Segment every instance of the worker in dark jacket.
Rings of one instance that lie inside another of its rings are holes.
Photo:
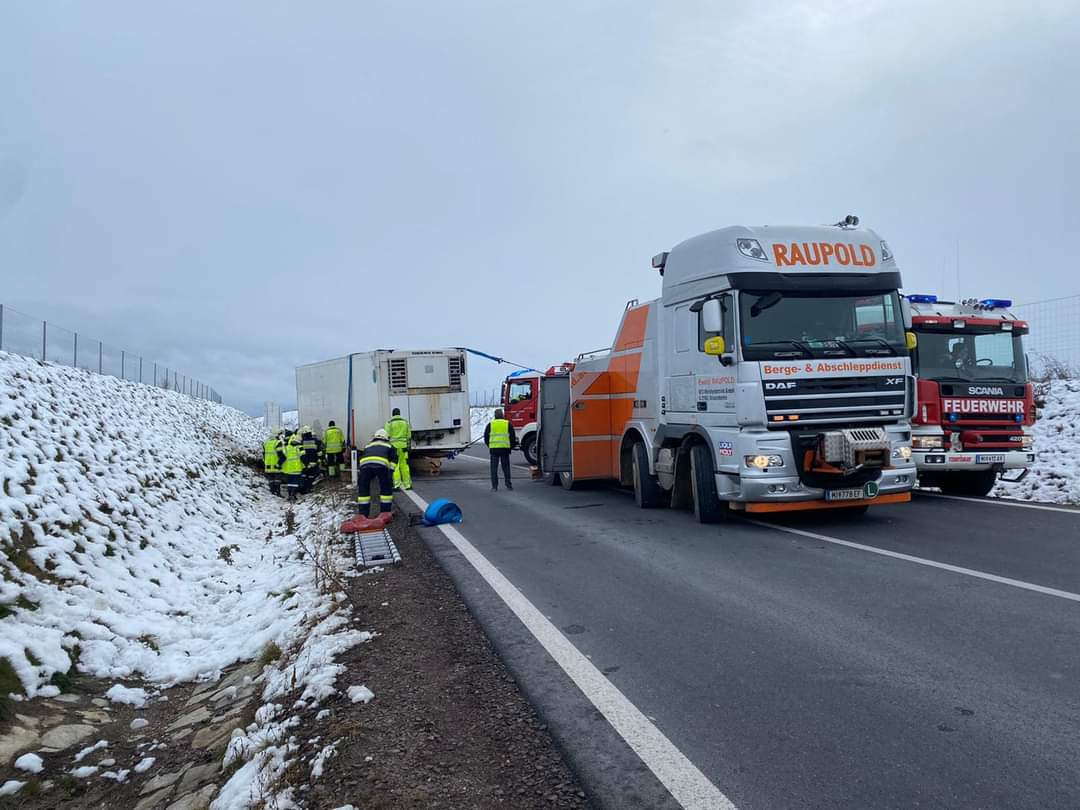
[[[372,439],[362,450],[358,462],[358,480],[357,513],[366,517],[369,516],[371,497],[371,481],[377,479],[379,483],[380,513],[388,513],[392,510],[393,496],[392,472],[398,458],[397,451],[390,442],[386,431],[381,429],[374,432]]]
[[[311,489],[320,473],[321,454],[322,450],[321,442],[314,435],[310,426],[303,426],[301,434],[302,453],[307,490]]]
[[[485,429],[484,440],[489,449],[491,482],[493,491],[498,491],[498,470],[502,467],[506,488],[512,490],[510,459],[511,450],[518,445],[513,425],[505,419],[503,409],[496,409],[494,417]]]

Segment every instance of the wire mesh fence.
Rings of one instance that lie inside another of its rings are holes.
[[[183,374],[175,369],[148,360],[142,356],[104,343],[100,341],[0,304],[0,350],[135,382],[139,382],[177,391],[193,397],[220,403],[222,398],[217,391],[207,384]]]
[[[1012,310],[1029,323],[1030,331],[1025,338],[1025,347],[1036,368],[1048,361],[1080,371],[1080,294],[1017,305]]]
[[[495,407],[501,405],[501,389],[499,388],[484,390],[471,390],[470,395],[470,403],[471,407]]]

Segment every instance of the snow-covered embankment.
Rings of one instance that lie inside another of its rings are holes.
[[[1028,475],[1019,483],[1000,482],[991,494],[998,497],[1067,504],[1080,504],[1080,379],[1057,379],[1046,384],[1045,404],[1034,427],[1036,460]]]
[[[262,677],[264,701],[309,683],[311,703],[328,695],[339,670],[332,656],[368,636],[350,628],[339,597],[316,589],[311,562],[300,553],[296,537],[282,530],[283,504],[267,492],[260,473],[262,432],[256,421],[233,409],[150,387],[0,352],[0,678],[17,699],[53,696],[71,668],[105,679],[138,677],[163,686],[186,680],[215,678],[221,669],[237,661],[254,659],[273,644],[292,655],[287,690],[282,673],[270,666]],[[255,758],[282,740],[252,727],[250,744],[234,746],[232,757]],[[297,526],[332,522],[336,517],[307,504],[296,510]],[[281,752],[270,752],[264,759],[283,759]]]

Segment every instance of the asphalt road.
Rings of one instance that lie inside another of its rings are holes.
[[[688,512],[637,509],[626,492],[602,486],[573,492],[530,480],[519,466],[515,491],[491,493],[485,461],[463,459],[447,464],[442,477],[414,481],[423,498],[452,497],[466,515],[459,530],[617,686],[738,808],[1080,808],[1080,601],[1023,586],[1080,593],[1080,515],[921,496],[911,504],[877,507],[858,520],[822,513],[755,523],[739,520],[718,526],[700,526]],[[785,527],[968,570],[967,574],[785,531]]]

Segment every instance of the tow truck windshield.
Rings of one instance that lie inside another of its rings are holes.
[[[788,359],[807,357],[862,357],[903,355],[906,351],[898,297],[895,291],[855,295],[797,292],[741,291],[740,296],[741,332],[744,357],[749,360]]]
[[[954,330],[941,332],[919,330],[917,347],[913,354],[919,376],[927,379],[939,381],[994,381],[1014,383],[1027,383],[1027,369],[1021,334],[1017,332],[964,330],[961,334]]]

